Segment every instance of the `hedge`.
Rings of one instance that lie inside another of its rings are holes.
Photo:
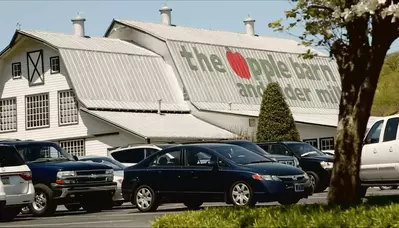
[[[300,204],[288,206],[267,206],[252,208],[219,207],[207,208],[196,211],[187,211],[175,214],[167,214],[157,218],[151,225],[155,228],[171,228],[176,227],[193,228],[208,227],[223,228],[232,227],[236,228],[251,227],[263,228],[268,227],[341,227],[399,227],[399,201],[396,196],[396,201],[384,200],[370,200],[366,203],[348,208],[341,208],[337,206],[330,206],[319,204]]]

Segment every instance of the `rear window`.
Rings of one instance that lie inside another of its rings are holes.
[[[24,165],[25,163],[21,156],[20,155],[14,147],[5,146],[1,146],[0,149],[0,167],[7,167]]]
[[[131,149],[120,151],[112,152],[111,155],[114,159],[122,163],[137,163],[143,160],[144,158],[144,148],[137,148],[135,149]]]

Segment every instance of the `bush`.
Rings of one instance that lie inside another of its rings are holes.
[[[269,206],[253,208],[237,208],[231,207],[209,208],[197,211],[188,211],[176,214],[169,214],[159,217],[152,223],[152,227],[157,228],[165,228],[182,227],[186,228],[201,227],[211,227],[220,228],[235,227],[239,228],[244,227],[255,227],[259,228],[270,227],[349,227],[399,227],[399,204],[391,202],[376,203],[372,201],[367,203],[349,208],[341,208],[337,206],[330,206],[318,204],[308,205],[276,206]]]
[[[300,137],[297,129],[291,112],[289,107],[284,98],[281,88],[278,83],[269,83],[263,94],[263,97],[259,117],[257,132],[257,141],[259,142],[273,140],[288,140],[299,141]]]

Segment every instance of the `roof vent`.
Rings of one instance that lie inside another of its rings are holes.
[[[166,5],[164,6],[159,10],[161,14],[161,18],[162,24],[170,26],[171,24],[171,13],[172,9],[170,8]]]
[[[80,16],[79,13],[78,14],[75,18],[71,19],[71,20],[73,24],[73,35],[81,37],[85,37],[85,30],[84,26],[86,19]]]
[[[243,21],[245,25],[246,31],[247,34],[251,36],[254,36],[255,35],[254,26],[255,20],[250,17],[250,15],[248,15],[248,18],[247,18]]]

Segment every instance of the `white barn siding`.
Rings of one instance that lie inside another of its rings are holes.
[[[59,126],[58,105],[58,91],[71,89],[66,77],[67,73],[61,58],[60,61],[60,73],[56,74],[50,74],[50,57],[59,55],[58,51],[43,44],[24,37],[20,42],[18,42],[2,60],[3,64],[2,70],[0,73],[0,89],[1,99],[6,98],[17,97],[17,131],[4,133],[0,131],[0,138],[11,138],[58,141],[86,138],[85,149],[87,155],[91,154],[106,155],[107,148],[118,146],[118,143],[126,144],[131,141],[140,141],[136,137],[120,131],[114,127],[101,122],[86,113],[79,112],[78,117],[78,124],[74,124],[65,126]],[[49,93],[50,127],[27,130],[26,127],[25,110],[25,96],[40,93]],[[44,77],[44,85],[29,86],[27,67],[27,52],[43,49]],[[13,79],[11,65],[15,62],[21,62],[22,75],[22,79]],[[98,134],[114,133],[119,131],[119,135],[93,137],[93,135]]]

